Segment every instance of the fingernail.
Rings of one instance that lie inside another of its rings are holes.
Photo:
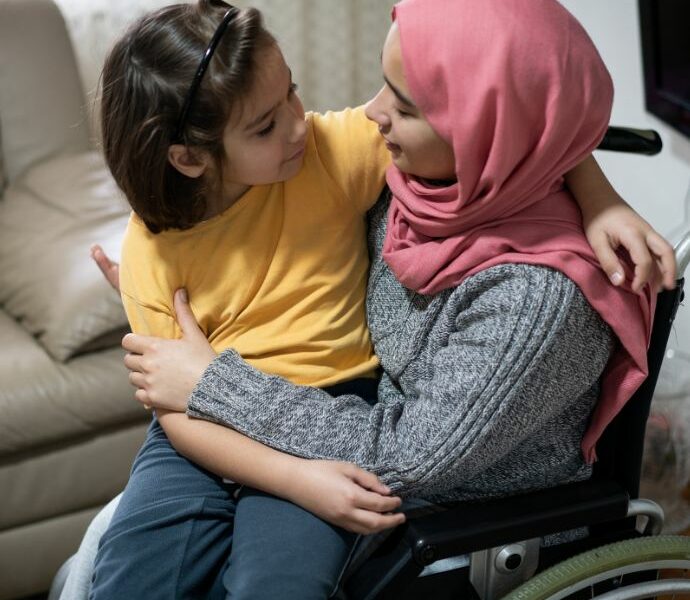
[[[620,272],[616,272],[612,274],[610,278],[613,284],[616,285],[621,284],[623,280],[623,276]]]
[[[187,293],[185,289],[180,289],[182,290],[179,290],[180,299],[184,302],[186,303],[188,302],[188,298]]]

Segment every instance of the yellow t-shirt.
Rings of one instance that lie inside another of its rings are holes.
[[[153,235],[136,214],[131,217],[124,240],[120,276],[122,299],[133,332],[167,338],[178,338],[182,335],[174,319],[173,294],[178,287],[187,288],[192,310],[215,351],[232,348],[257,369],[284,377],[297,384],[324,386],[371,374],[378,363],[371,346],[365,315],[365,296],[369,262],[366,241],[365,212],[374,204],[384,184],[384,172],[390,158],[375,125],[366,119],[362,107],[335,113],[307,114],[308,136],[303,167],[295,177],[285,182],[253,187],[224,212],[187,230],[170,230]]]

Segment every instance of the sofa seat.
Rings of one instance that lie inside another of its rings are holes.
[[[0,511],[0,531],[43,518],[54,516],[78,507],[93,506],[110,498],[123,488],[122,457],[99,455],[93,440],[105,433],[108,437],[135,424],[139,426],[149,417],[136,402],[122,401],[132,394],[122,362],[123,352],[117,348],[86,354],[64,363],[54,362],[29,334],[10,317],[0,310],[0,340],[13,351],[0,354],[0,413],[0,484],[2,499]],[[74,447],[92,447],[92,451],[81,457],[74,455]],[[109,483],[113,470],[118,474],[116,484]],[[131,462],[132,454],[124,460]]]
[[[123,352],[117,347],[76,357],[65,363],[55,362],[20,325],[0,309],[0,339],[4,343],[0,356],[0,526],[0,599],[17,598],[45,590],[62,562],[77,549],[83,531],[94,514],[124,487],[132,460],[143,440],[150,415],[133,401],[122,360]]]
[[[64,363],[54,361],[25,329],[0,308],[0,339],[4,345],[0,357],[0,527],[0,599],[18,598],[46,589],[59,566],[77,548],[82,533],[93,515],[125,486],[132,459],[143,440],[150,415],[131,399],[132,393],[122,361],[123,351],[117,347],[76,357]]]

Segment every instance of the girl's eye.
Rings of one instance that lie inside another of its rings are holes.
[[[405,111],[398,108],[395,108],[397,114],[402,118],[404,118],[414,116],[410,113]]]
[[[257,132],[258,137],[265,137],[269,135],[273,130],[275,128],[276,122],[275,120],[272,120],[267,127]]]
[[[293,96],[298,89],[298,84],[294,83],[291,83],[289,87],[288,97],[289,97]]]

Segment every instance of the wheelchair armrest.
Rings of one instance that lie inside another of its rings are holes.
[[[565,531],[576,528],[626,518],[629,497],[626,491],[616,482],[590,480],[536,492],[483,502],[458,503],[447,510],[408,521],[405,537],[416,563],[425,566],[442,559],[514,542]]]

